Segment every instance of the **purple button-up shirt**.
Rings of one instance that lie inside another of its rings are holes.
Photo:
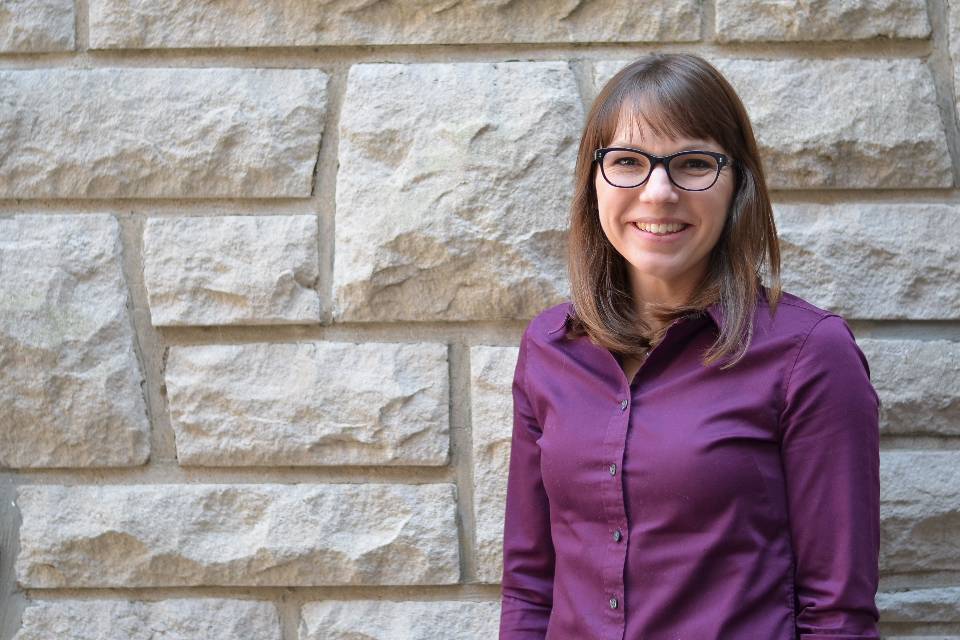
[[[772,320],[762,292],[753,319],[754,332],[748,352],[731,370],[718,370],[725,360],[704,368],[701,355],[714,341],[723,320],[719,306],[675,321],[630,382],[611,352],[583,337],[570,340],[563,337],[571,302],[547,308],[529,323],[522,337],[513,383],[514,420],[506,502],[500,640],[857,640],[878,638],[879,470],[879,400],[869,378],[869,366],[844,319],[785,292]]]

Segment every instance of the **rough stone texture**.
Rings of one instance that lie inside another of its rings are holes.
[[[737,90],[749,114],[763,159],[769,187],[776,189],[864,188],[873,189],[948,187],[953,185],[952,170],[932,74],[924,62],[914,59],[846,59],[826,60],[792,59],[782,60],[737,59],[710,59]],[[599,62],[594,67],[595,92],[629,61]]]
[[[240,216],[152,218],[147,221],[143,242],[144,276],[153,325],[203,325],[317,323],[320,319],[320,298],[315,288],[318,280],[318,222],[314,215]]]
[[[116,600],[62,600],[37,602],[26,609],[21,630],[13,640],[281,640],[280,622],[276,607],[273,603],[241,600],[204,598],[200,599],[174,599],[152,602]]]
[[[443,638],[462,640],[488,640],[497,637],[499,628],[500,602],[439,601],[419,602],[399,602],[380,600],[365,601],[331,601],[307,603],[302,608],[298,640],[433,640]]]
[[[954,104],[956,113],[960,118],[960,3],[956,0],[947,0],[946,4],[946,8],[948,15],[948,27],[947,32],[949,52],[953,63],[953,74],[955,98]]]
[[[925,2],[921,0],[806,0],[802,2],[784,2],[780,0],[716,0],[716,32],[719,41],[801,41],[828,40],[856,40],[880,37],[889,38],[928,38],[931,30]]]
[[[577,141],[583,117],[581,100],[572,72],[564,61],[442,64],[362,64],[351,67],[340,123],[340,165],[337,181],[336,246],[334,265],[334,316],[340,320],[480,320],[525,318],[568,297],[568,285],[564,277],[566,232]]]
[[[166,376],[171,422],[176,434],[178,458],[181,464],[226,466],[239,465],[352,465],[357,464],[446,465],[449,457],[448,372],[446,344],[352,343],[300,343],[296,344],[254,344],[171,347]]]
[[[866,356],[871,370],[871,380],[881,399],[881,430],[884,435],[929,435],[960,436],[960,343],[944,340],[928,340],[860,339],[858,343]]]
[[[476,530],[477,579],[482,582],[499,583],[502,576],[502,546],[506,491],[512,428],[512,402],[511,387],[518,354],[517,347],[475,346],[470,351],[471,373],[471,400],[474,496],[474,510]]]
[[[511,0],[426,0],[395,2],[376,0],[329,0],[318,3],[301,0],[221,0],[215,3],[199,3],[188,0],[90,0],[90,39],[92,48],[136,48],[343,45],[380,44],[479,44],[483,43],[649,41],[690,41],[699,39],[701,18],[697,0],[655,0],[639,3],[632,0],[527,0],[518,3]]]
[[[899,573],[910,573],[960,570],[960,451],[902,451],[884,451],[881,455],[881,543],[880,560],[881,574],[889,576]]]
[[[3,0],[0,4],[0,52],[30,53],[39,52],[67,51],[75,48],[75,17],[73,0]]]
[[[312,177],[318,154],[326,104],[326,75],[314,69],[184,68],[108,68],[86,69],[54,68],[0,71],[0,148],[18,150],[0,157],[0,198],[132,197],[308,197],[311,193]]]
[[[818,305],[851,318],[881,319],[960,319],[960,265],[960,228],[957,224],[960,208],[952,205],[928,204],[860,204],[844,203],[833,205],[778,205],[774,207],[782,254],[784,288]]]
[[[0,219],[0,467],[101,467],[145,464],[149,454],[149,426],[141,386],[143,378],[134,349],[135,339],[128,311],[128,291],[121,268],[121,245],[117,221],[110,215],[92,214],[84,215],[21,215]]]
[[[20,553],[16,561],[18,585],[28,588],[188,586],[277,586],[455,584],[459,579],[459,557],[454,484],[334,484],[320,485],[280,484],[218,485],[183,484],[127,486],[19,486],[17,502],[21,512]]]
[[[938,587],[886,593],[882,592],[877,594],[876,602],[881,611],[881,620],[888,622],[960,622],[960,587]]]

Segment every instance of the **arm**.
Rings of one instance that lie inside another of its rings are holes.
[[[540,451],[537,441],[541,434],[541,429],[533,413],[525,388],[525,373],[527,336],[526,331],[521,341],[512,387],[513,401],[513,426],[507,488],[503,546],[503,574],[501,586],[501,614],[499,640],[544,640],[552,606],[552,598],[554,567],[554,549],[551,536],[548,501],[540,474]]]
[[[869,379],[869,367],[844,319],[833,314],[818,321],[802,344],[786,384],[785,406],[781,419],[781,455],[785,476],[791,535],[795,559],[795,593],[799,607],[796,620],[800,640],[862,640],[879,638],[875,597],[878,585],[879,527],[879,399]]]

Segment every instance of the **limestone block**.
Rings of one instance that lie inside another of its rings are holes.
[[[362,64],[351,67],[341,116],[334,270],[334,317],[343,321],[494,320],[529,318],[544,307],[566,300],[569,286],[565,278],[565,246],[577,142],[583,118],[580,96],[570,68],[563,62],[509,62],[501,63]]]
[[[483,44],[487,43],[689,41],[700,38],[700,3],[695,0],[649,0],[641,3],[630,0],[470,0],[451,2],[447,0],[426,0],[387,2],[380,0],[327,0],[319,3],[302,0],[219,0],[215,3],[198,3],[187,0],[90,0],[90,39],[92,48],[140,48],[424,44]]]
[[[112,216],[99,214],[76,215],[19,215],[0,219],[0,467],[106,467],[144,464],[149,456],[149,426],[142,389],[143,377],[135,352],[135,337],[128,309],[128,290],[121,268],[122,248],[118,223]]]
[[[919,435],[960,436],[960,343],[946,340],[918,340],[868,339],[857,340],[870,365],[872,383],[881,399],[881,430],[884,435]]]
[[[764,164],[768,185],[774,189],[807,189],[860,188],[864,189],[945,188],[953,185],[952,170],[932,74],[923,61],[914,59],[868,59],[846,58],[826,60],[791,59],[771,60],[722,58],[711,60],[736,90],[748,111]],[[596,63],[594,74],[595,92],[629,60]]]
[[[17,149],[0,163],[0,198],[12,198],[309,197],[312,192],[312,178],[317,159],[326,106],[326,75],[318,70],[234,68],[57,68],[0,70],[0,148]]]
[[[888,635],[882,635],[883,640],[960,640],[960,635],[947,634],[925,635]],[[881,623],[882,628],[883,623]]]
[[[945,2],[948,16],[948,45],[953,67],[953,72],[955,99],[955,111],[960,115],[960,5],[956,2]]]
[[[956,223],[960,209],[953,205],[931,204],[844,203],[833,205],[806,204],[796,205],[775,205],[774,210],[780,241],[784,288],[818,305],[851,318],[880,319],[960,319],[960,250],[960,228]]]
[[[0,52],[30,53],[39,52],[67,51],[75,48],[75,16],[73,0],[3,0],[0,4]]]
[[[786,2],[775,0],[717,0],[715,12],[717,37],[719,41],[792,41],[857,40],[876,38],[928,38],[931,30],[925,2],[921,0],[809,0],[802,2]]]
[[[330,601],[306,603],[302,608],[298,640],[432,640],[443,638],[462,640],[486,640],[497,637],[499,629],[500,602],[440,601],[413,601],[361,600],[357,601]]]
[[[888,622],[960,622],[960,587],[953,587],[938,587],[914,589],[887,593],[881,592],[877,594],[877,605],[881,610],[881,620]]]
[[[60,600],[35,602],[25,610],[21,629],[13,640],[165,640],[281,640],[280,622],[276,606],[267,602],[213,598],[188,599],[184,598],[157,601],[91,600]]]
[[[502,548],[506,493],[513,418],[511,386],[518,353],[517,347],[475,346],[470,351],[471,373],[471,411],[473,451],[474,513],[476,528],[477,577],[481,582],[499,583],[502,576]]]
[[[313,342],[290,344],[256,344],[171,347],[165,375],[171,421],[175,434],[180,464],[224,466],[247,465],[445,465],[449,457],[448,375],[447,348],[444,344],[354,343]]]
[[[238,216],[150,218],[145,226],[143,242],[144,275],[153,325],[204,325],[317,323],[320,319],[320,300],[316,288],[318,276],[318,222],[314,215]]]
[[[88,485],[82,486],[30,485],[18,487],[17,504],[21,512],[20,553],[15,562],[18,584],[26,588],[208,586],[275,586],[455,584],[459,579],[459,555],[454,484],[389,485],[385,484],[254,484],[234,485]]]
[[[960,635],[944,634],[929,635],[882,635],[883,640],[960,640]]]
[[[882,575],[939,571],[944,572],[960,570],[960,454],[956,451],[900,451],[881,452],[881,539],[880,566]]]

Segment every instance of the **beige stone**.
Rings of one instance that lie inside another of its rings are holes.
[[[956,436],[960,434],[960,346],[957,342],[945,340],[868,339],[857,340],[868,360],[871,371],[871,380],[881,399],[881,429],[884,435],[915,435]]]
[[[171,422],[176,435],[177,453],[180,464],[224,466],[249,465],[445,465],[449,459],[448,376],[447,349],[445,344],[353,343],[312,342],[308,343],[187,346],[171,348],[165,373]]]
[[[399,601],[379,600],[331,601],[305,603],[302,609],[298,640],[433,640],[443,638],[462,640],[489,640],[498,636],[500,602],[445,601]]]
[[[880,566],[882,575],[913,574],[920,572],[947,572],[960,570],[960,555],[957,542],[960,538],[960,454],[956,451],[882,451],[880,476],[881,490],[881,537]]]
[[[947,29],[947,44],[952,61],[953,71],[953,84],[955,96],[954,104],[957,117],[960,117],[960,3],[949,0],[945,3],[946,7],[948,24]]]
[[[121,269],[122,251],[119,225],[112,216],[101,214],[77,215],[19,215],[0,219],[0,467],[103,467],[141,465],[149,458],[149,424],[142,390],[143,376],[135,351],[136,342],[128,307],[128,288]]]
[[[476,526],[477,579],[482,582],[499,583],[502,576],[503,561],[502,550],[506,492],[513,420],[513,409],[511,387],[518,354],[517,347],[475,346],[470,351],[471,373],[471,408],[474,497],[474,514]]]
[[[318,222],[314,215],[284,216],[230,216],[155,218],[148,219],[144,232],[143,245],[144,280],[147,289],[152,324],[165,326],[206,325],[318,323],[320,319],[320,299],[316,288],[318,277]]]
[[[719,41],[797,41],[858,40],[876,38],[928,38],[931,30],[925,2],[921,0],[810,0],[787,2],[780,0],[717,0],[715,12],[716,32]]]
[[[303,0],[219,0],[215,3],[198,3],[187,0],[170,0],[160,3],[143,0],[90,0],[90,39],[92,48],[132,48],[424,44],[481,44],[485,43],[691,41],[700,38],[700,3],[695,0],[648,0],[641,3],[630,0],[412,0],[389,2],[378,0],[326,0],[320,3]]]
[[[25,611],[21,629],[13,640],[210,640],[282,640],[280,622],[276,606],[267,602],[213,598],[179,598],[153,602],[118,600],[53,600],[32,603]]]
[[[782,256],[784,288],[818,305],[850,318],[877,319],[954,319],[960,317],[960,289],[950,284],[960,280],[960,228],[956,223],[958,207],[944,204],[842,203],[833,205],[807,204],[774,206]]]
[[[25,588],[200,586],[436,585],[455,584],[459,579],[459,555],[454,486],[450,484],[255,484],[231,485],[184,484],[67,486],[33,485],[18,487],[16,503],[21,512],[20,551],[15,563],[18,584]]]
[[[41,52],[66,51],[74,49],[75,43],[75,16],[73,0],[3,0],[0,4],[0,52],[30,53]]]
[[[309,197],[325,116],[327,75],[314,69],[204,68],[99,68],[92,69],[54,68],[0,70],[0,147],[18,151],[5,157],[0,167],[0,197],[7,198]]]
[[[362,64],[351,67],[341,117],[334,270],[334,317],[343,321],[464,320],[500,320],[532,317],[538,310],[567,298],[569,286],[565,278],[565,242],[577,140],[583,117],[579,93],[571,70],[563,61],[441,64]]]
[[[953,186],[952,168],[932,74],[924,62],[916,59],[875,59],[845,58],[822,60],[788,58],[776,60],[709,58],[736,90],[748,111],[764,164],[768,185],[774,189],[868,189],[945,188]],[[628,60],[595,63],[594,90],[598,91]]]
[[[877,605],[881,610],[881,619],[886,622],[960,622],[960,587],[941,587],[921,588],[887,593],[881,592],[877,594]]]

